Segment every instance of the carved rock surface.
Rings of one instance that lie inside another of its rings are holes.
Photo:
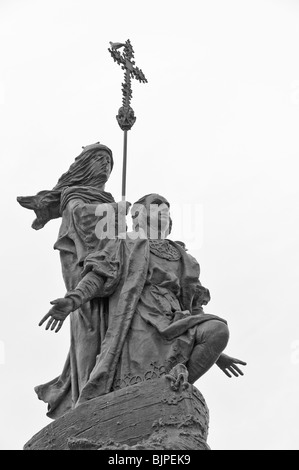
[[[163,377],[159,379],[145,381],[88,401],[49,424],[34,436],[24,446],[24,450],[102,450],[106,449],[141,450],[164,450],[168,449],[177,450],[193,449],[198,450],[208,450],[207,440],[209,416],[208,408],[202,395],[194,386],[190,385],[186,388],[181,387],[175,391],[171,389],[169,381]]]

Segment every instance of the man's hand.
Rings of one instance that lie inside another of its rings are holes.
[[[49,317],[49,320],[46,326],[47,331],[51,326],[51,330],[55,330],[56,334],[60,330],[66,317],[73,311],[73,303],[72,299],[68,298],[60,298],[50,302],[53,306],[50,310],[42,319],[39,323],[40,327]]]
[[[229,356],[222,353],[216,362],[217,366],[230,378],[232,377],[231,373],[232,374],[237,377],[240,375],[244,376],[244,374],[236,364],[240,364],[244,366],[247,365],[246,362],[240,360]]]

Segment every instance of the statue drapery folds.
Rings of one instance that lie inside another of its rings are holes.
[[[67,172],[60,178],[56,186],[42,196],[45,213],[35,208],[36,196],[29,198],[19,198],[19,203],[36,211],[35,229],[51,219],[50,200],[54,200],[62,222],[54,248],[59,250],[66,291],[65,297],[51,302],[53,306],[40,323],[47,321],[47,329],[58,331],[70,313],[71,338],[70,349],[61,375],[47,383],[36,387],[37,396],[48,404],[48,416],[55,418],[91,399],[139,382],[167,375],[183,364],[189,376],[189,382],[193,383],[216,362],[225,372],[229,368],[236,375],[243,374],[235,364],[243,362],[221,354],[227,344],[229,334],[226,321],[216,315],[204,314],[203,307],[210,299],[209,291],[199,282],[199,266],[196,260],[186,252],[183,243],[171,241],[167,237],[171,231],[170,204],[165,198],[157,194],[148,194],[137,201],[132,207],[133,231],[108,239],[96,232],[96,211],[100,204],[111,204],[115,210],[117,205],[110,193],[105,192],[105,185],[113,165],[112,154],[104,145],[95,144],[84,149]]]

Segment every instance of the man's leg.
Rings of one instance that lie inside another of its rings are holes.
[[[209,370],[212,365],[216,362],[219,356],[226,346],[229,338],[229,331],[226,324],[217,320],[210,320],[197,326],[196,339],[195,345],[187,365],[186,364],[189,374],[189,383],[193,383],[200,378],[203,374]]]

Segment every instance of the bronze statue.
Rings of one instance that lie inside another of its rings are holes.
[[[67,409],[104,394],[149,379],[176,372],[176,368],[183,364],[187,367],[188,375],[183,380],[193,383],[205,373],[215,362],[227,374],[244,375],[237,365],[246,363],[222,354],[227,344],[229,335],[226,321],[214,315],[204,314],[202,306],[207,304],[210,298],[209,291],[199,282],[199,264],[181,245],[166,238],[171,229],[168,200],[156,194],[151,194],[142,198],[132,206],[134,232],[128,232],[126,238],[104,239],[100,241],[96,251],[86,256],[80,282],[62,298],[52,301],[53,307],[41,320],[40,325],[47,321],[46,329],[58,331],[69,314],[77,316],[78,312],[85,317],[78,335],[83,339],[86,331],[92,327],[84,306],[94,305],[93,311],[102,313],[97,317],[99,334],[89,338],[88,343],[78,344],[77,356],[84,346],[84,363],[80,363],[85,373],[75,370],[65,369],[60,377],[37,388],[38,396],[49,404],[49,416],[56,417]],[[77,380],[75,394],[73,389],[75,372]],[[76,367],[80,364],[77,360]]]
[[[199,279],[200,270],[197,262],[187,251],[183,242],[168,239],[171,229],[170,205],[166,198],[157,194],[149,194],[139,199],[132,207],[133,231],[127,232],[125,217],[130,205],[126,200],[127,134],[137,120],[131,105],[131,79],[135,78],[142,83],[147,82],[142,70],[135,66],[132,42],[110,42],[109,53],[125,72],[122,87],[123,100],[117,116],[117,121],[124,134],[122,190],[122,202],[116,203],[112,195],[104,190],[113,166],[113,157],[110,148],[98,143],[85,147],[66,173],[62,175],[53,189],[39,192],[36,196],[19,197],[18,202],[24,207],[35,211],[36,217],[31,227],[39,230],[51,219],[62,217],[62,223],[54,248],[59,250],[66,293],[64,297],[51,301],[52,307],[38,324],[58,333],[70,314],[71,335],[70,350],[61,374],[49,382],[35,388],[38,397],[48,404],[48,416],[56,420],[43,429],[26,444],[25,449],[208,449],[207,440],[209,413],[203,397],[193,384],[215,364],[229,377],[244,375],[238,364],[247,365],[244,361],[222,354],[230,338],[227,322],[218,316],[204,313],[203,307],[211,300],[209,290],[203,287]],[[129,433],[126,428],[132,416],[133,421]]]

